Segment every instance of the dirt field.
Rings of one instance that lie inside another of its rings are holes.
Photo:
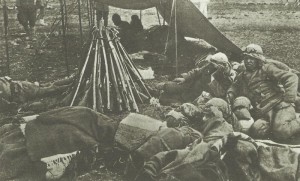
[[[261,4],[211,3],[209,6],[208,13],[212,23],[231,40],[240,47],[245,46],[250,43],[255,43],[261,45],[267,57],[279,60],[286,63],[293,68],[300,70],[300,6],[285,6],[282,4]],[[23,29],[16,20],[16,9],[9,10],[9,34],[8,38],[9,42],[10,66],[10,75],[13,79],[45,82],[55,80],[63,77],[67,75],[66,64],[64,55],[60,25],[51,25],[59,14],[59,5],[52,2],[49,3],[53,8],[46,10],[46,21],[49,25],[45,27],[39,26],[36,27],[37,38],[36,42],[25,40]],[[70,72],[74,72],[80,60],[81,51],[78,20],[76,7],[73,6],[70,1],[69,7],[75,11],[69,13],[68,20],[68,62]],[[79,180],[122,180],[119,175],[106,170],[100,170],[83,175]],[[146,29],[158,23],[157,15],[155,9],[142,10],[142,21]],[[111,8],[110,15],[116,12],[122,15],[124,20],[129,21],[132,14],[140,15],[140,11],[123,10],[116,8]],[[0,58],[1,66],[6,66],[5,41],[3,31],[1,31],[0,48]],[[84,26],[85,40],[87,39],[88,27],[87,17],[85,13],[84,20]],[[1,76],[6,75],[6,68],[1,68]],[[48,40],[46,36],[53,29],[54,35],[50,35]],[[3,17],[0,17],[1,28],[3,24]],[[111,19],[108,24],[112,25]],[[52,28],[56,26],[56,30]]]

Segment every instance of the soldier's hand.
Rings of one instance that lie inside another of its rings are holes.
[[[183,78],[174,78],[176,79],[172,80],[178,84],[181,84],[185,82],[185,79]]]

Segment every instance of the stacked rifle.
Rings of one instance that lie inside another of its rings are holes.
[[[116,30],[112,28],[99,28],[101,29],[94,28],[86,57],[76,84],[72,92],[72,98],[70,106],[78,105],[92,108],[96,111],[101,112],[114,111],[112,112],[125,111],[134,111],[139,112],[138,103],[144,103],[142,102],[150,98],[151,96],[139,72],[121,43]]]

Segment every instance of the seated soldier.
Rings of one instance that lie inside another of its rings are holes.
[[[270,125],[269,129],[262,129],[272,133],[271,137],[279,141],[287,143],[300,132],[300,120],[296,115],[295,109],[293,105],[297,97],[298,81],[298,76],[290,71],[281,69],[272,63],[267,62],[263,54],[262,48],[258,45],[250,44],[245,49],[243,54],[246,70],[241,72],[237,77],[234,83],[228,91],[228,99],[232,100],[236,97],[241,96],[245,96],[249,98],[254,108],[254,114],[251,115],[256,119],[262,119]],[[262,124],[262,121],[256,121],[251,128],[252,136],[256,136],[256,133],[261,131],[256,129],[262,127],[255,124]],[[265,135],[260,133],[259,135]]]
[[[137,15],[133,15],[131,16],[131,20],[130,24],[132,32],[135,34],[141,31],[143,31],[143,26],[141,21]]]
[[[6,76],[7,77],[1,77],[0,80],[0,94],[1,98],[0,107],[7,107],[7,106],[12,109],[16,107],[16,103],[24,103],[28,101],[33,99],[60,93],[66,90],[71,84],[73,82],[74,76],[61,80],[57,81],[53,83],[42,84],[40,85],[37,83],[33,83],[26,81],[15,81],[10,78]],[[3,109],[1,109],[1,111],[6,111]],[[9,112],[10,109],[7,108]]]
[[[232,69],[230,64],[226,55],[222,53],[217,53],[208,57],[208,63],[199,68],[196,68],[191,71],[187,73],[182,74],[182,77],[174,79],[173,81],[160,84],[159,88],[163,90],[163,92],[160,97],[160,103],[166,105],[176,103],[191,102],[195,99],[200,96],[203,91],[208,92],[214,97],[226,98],[226,92],[232,83],[233,79],[232,74]]]
[[[126,49],[128,51],[130,51],[133,47],[132,48],[133,42],[133,36],[130,25],[128,22],[124,21],[122,21],[120,15],[116,14],[113,14],[112,19],[113,23],[118,27],[120,40],[122,44]]]

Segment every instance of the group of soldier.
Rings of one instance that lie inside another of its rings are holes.
[[[298,72],[290,68],[284,63],[266,58],[261,47],[255,44],[251,44],[243,49],[242,58],[243,59],[241,64],[230,62],[225,54],[220,52],[209,56],[201,66],[181,75],[180,77],[168,82],[161,83],[156,87],[161,90],[160,100],[162,104],[169,104],[191,102],[203,92],[207,92],[213,97],[226,101],[231,108],[231,112],[239,111],[237,117],[241,116],[243,121],[238,122],[239,126],[233,125],[233,128],[239,128],[239,132],[245,125],[248,129],[245,132],[255,138],[264,139],[269,138],[280,142],[289,143],[298,143],[297,137],[300,133],[300,119],[296,112],[299,108]],[[249,122],[252,118],[253,122]],[[245,122],[245,119],[250,120]]]

